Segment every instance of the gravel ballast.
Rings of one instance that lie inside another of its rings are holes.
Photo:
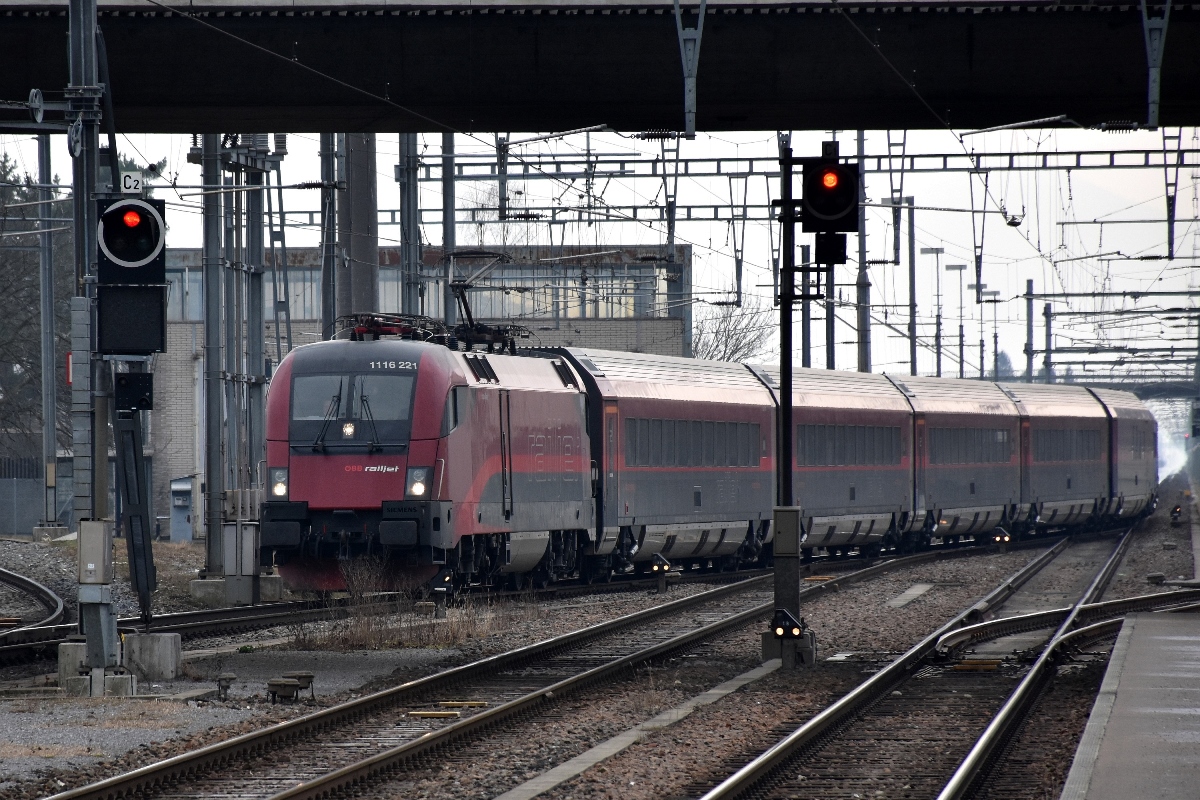
[[[1000,583],[1041,551],[1029,549],[928,562],[818,597],[802,606],[802,614],[817,633],[820,661],[817,668],[791,673],[777,672],[653,735],[545,795],[566,798],[694,796],[819,710],[950,616]],[[127,751],[88,752],[86,738],[56,744],[71,751],[18,756],[29,760],[12,769],[5,758],[0,777],[0,798],[35,797],[47,792],[114,774],[224,737],[264,726],[313,706],[270,706],[262,695],[265,679],[298,668],[317,672],[317,704],[322,705],[619,616],[712,587],[683,584],[665,596],[636,592],[450,609],[464,633],[450,646],[343,652],[288,648],[222,654],[189,663],[190,680],[158,688],[163,691],[206,685],[221,671],[239,674],[231,702],[188,705],[104,700],[102,706],[176,707],[137,720],[155,733],[149,740],[123,736],[135,747]],[[492,797],[637,724],[761,663],[761,626],[753,626],[707,644],[689,654],[613,683],[602,693],[565,697],[552,714],[506,734],[502,742],[463,748],[462,756],[379,789],[378,796]],[[12,703],[38,703],[40,708],[54,708],[53,727],[70,727],[100,701],[0,701],[0,717]],[[233,641],[286,637],[309,648],[339,622],[262,631]],[[932,587],[898,609],[887,604],[918,583]],[[195,725],[180,724],[179,708],[194,711]],[[21,740],[4,732],[0,737],[0,748]],[[836,654],[853,654],[833,663],[824,659]],[[1144,579],[1132,594],[1146,594]]]
[[[1172,586],[1147,582],[1147,575],[1159,573],[1167,580],[1187,580],[1196,577],[1191,528],[1191,523],[1198,511],[1191,499],[1181,494],[1189,489],[1185,473],[1175,473],[1164,478],[1160,487],[1160,501],[1154,514],[1140,523],[1133,533],[1134,541],[1104,596],[1108,600],[1118,599],[1173,590]],[[1170,523],[1170,509],[1178,503],[1183,507],[1183,516],[1178,526]]]

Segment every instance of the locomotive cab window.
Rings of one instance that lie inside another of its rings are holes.
[[[311,444],[317,449],[328,447],[381,447],[407,444],[410,432],[412,400],[416,374],[391,373],[383,374],[373,372],[364,374],[323,374],[294,376],[292,383],[292,413],[290,436],[293,445]]]

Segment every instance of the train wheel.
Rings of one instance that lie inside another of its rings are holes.
[[[610,582],[613,576],[613,569],[610,555],[602,557],[585,557],[581,570],[581,580],[583,584],[605,583]]]

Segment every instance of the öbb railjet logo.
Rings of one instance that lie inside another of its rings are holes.
[[[358,465],[346,465],[343,469],[347,472],[393,473],[398,473],[402,467],[397,466],[381,465],[365,466],[360,464]]]

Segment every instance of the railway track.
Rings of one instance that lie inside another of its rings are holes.
[[[773,608],[771,577],[764,576],[717,588],[592,627],[414,681],[387,690],[55,796],[56,800],[123,797],[174,798],[221,796],[293,798],[335,795],[351,786],[401,772],[437,750],[479,739],[490,731],[553,710],[555,703],[574,692],[625,673],[633,666],[680,651],[766,617]],[[948,554],[929,553],[876,564],[805,590],[811,596],[901,567],[941,558]],[[433,719],[421,712],[448,712],[453,719]]]
[[[968,797],[983,783],[1009,739],[1018,728],[1053,669],[1055,654],[1116,632],[1123,614],[1136,610],[1152,610],[1200,600],[1200,592],[1186,591],[1104,603],[1095,602],[1123,555],[1127,535],[1077,596],[1075,605],[965,626],[981,609],[995,611],[1015,584],[1024,584],[1053,561],[1066,546],[1065,540],[1014,576],[983,601],[967,609],[860,685],[703,795],[704,800],[727,800],[731,798],[818,798],[891,796],[930,797],[951,800]],[[1029,631],[1054,630],[1047,646],[1037,645],[1032,658],[1001,658],[1006,649],[1029,650]],[[957,657],[973,646],[970,658]]]
[[[348,614],[348,602],[338,599],[275,603],[155,615],[151,623],[149,631],[179,633],[184,640],[227,635],[291,624],[336,618]],[[35,624],[0,633],[0,667],[56,659],[58,645],[77,633],[76,623],[58,624],[63,616],[61,601],[46,588],[12,573],[6,573],[42,589],[58,603],[57,613]],[[604,584],[554,586],[542,590],[518,591],[489,591],[477,593],[485,599],[551,599],[626,591],[651,590],[657,585],[657,579],[637,577]],[[681,583],[724,584],[770,574],[769,569],[735,572],[695,572],[682,575]],[[396,610],[400,595],[381,595],[377,606],[380,614]],[[118,620],[119,627],[145,629],[140,617],[129,617]],[[847,568],[861,565],[851,561],[842,563]],[[354,610],[360,614],[364,608],[360,605]],[[1,573],[0,580],[8,582]]]
[[[0,632],[0,644],[10,642],[23,635],[23,632],[34,628],[54,625],[64,619],[65,609],[62,599],[50,589],[40,583],[20,574],[0,568],[0,582],[28,595],[47,611],[46,616],[28,625],[22,625]]]
[[[151,623],[150,632],[179,632],[184,640],[241,633],[283,625],[334,618],[346,613],[345,602],[336,599],[277,603],[155,615]],[[64,615],[60,612],[57,616],[0,634],[0,667],[57,659],[57,646],[78,632],[76,623],[58,624]],[[606,583],[581,584],[563,583],[540,589],[515,590],[469,589],[465,594],[487,600],[555,599],[630,591],[653,590],[659,579],[639,576],[623,576]],[[771,574],[770,568],[729,572],[690,571],[679,574],[681,584],[721,584]],[[860,556],[832,557],[815,557],[810,563],[810,571],[839,573],[861,569],[863,565],[881,561]],[[928,552],[961,555],[977,549],[965,544],[937,546]],[[139,617],[129,617],[118,620],[120,626],[130,628],[143,626]],[[394,607],[395,596],[385,596],[379,604],[381,612]],[[1039,539],[1008,545],[1012,547],[1039,547],[1045,541]]]

